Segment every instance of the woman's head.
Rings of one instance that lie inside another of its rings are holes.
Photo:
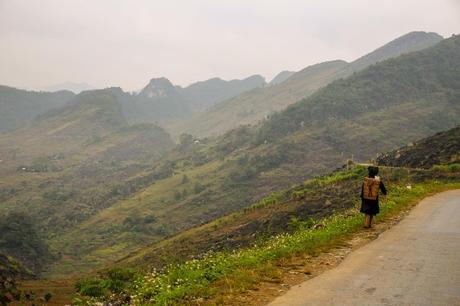
[[[375,166],[369,166],[368,169],[368,176],[370,177],[374,177],[378,174],[379,170],[379,168]]]

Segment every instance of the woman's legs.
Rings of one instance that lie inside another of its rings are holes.
[[[369,215],[369,223],[368,227],[371,228],[372,227],[372,223],[373,215]]]
[[[370,228],[371,224],[371,217],[372,219],[371,215],[367,214],[365,214],[365,222],[364,227],[366,228]]]

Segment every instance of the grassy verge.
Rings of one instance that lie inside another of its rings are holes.
[[[232,291],[244,290],[265,279],[276,279],[278,275],[275,263],[306,253],[312,254],[330,248],[362,228],[363,218],[356,208],[343,213],[334,215],[321,220],[313,227],[300,229],[292,234],[284,234],[273,237],[262,243],[246,249],[237,250],[232,252],[211,253],[201,259],[188,261],[182,264],[169,266],[162,272],[154,272],[135,279],[123,297],[136,305],[178,305],[202,303],[205,298],[215,298],[225,294],[230,286]],[[381,211],[376,220],[377,222],[395,215],[413,206],[421,199],[431,194],[450,189],[460,188],[460,182],[446,182],[439,180],[432,180],[413,185],[409,188],[404,184],[392,186],[390,196],[381,204]],[[84,302],[96,301],[97,299]]]

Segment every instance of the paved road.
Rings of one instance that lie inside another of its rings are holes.
[[[378,239],[351,253],[339,266],[324,273],[319,276],[290,289],[286,294],[276,299],[270,306],[333,305],[460,305],[460,189],[442,193],[424,200],[407,216],[397,225],[380,235]]]

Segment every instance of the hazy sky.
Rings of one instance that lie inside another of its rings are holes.
[[[253,74],[261,74],[269,80],[281,70],[299,70],[311,64],[334,59],[352,60],[409,31],[420,30],[437,32],[445,37],[460,32],[460,0],[335,0],[278,0],[185,0],[181,1],[165,0],[126,1],[115,0],[0,0],[0,84],[33,88],[69,81],[86,82],[96,87],[119,86],[126,90],[140,89],[153,77],[165,76],[176,84],[183,85],[217,76],[224,79],[243,78]]]

